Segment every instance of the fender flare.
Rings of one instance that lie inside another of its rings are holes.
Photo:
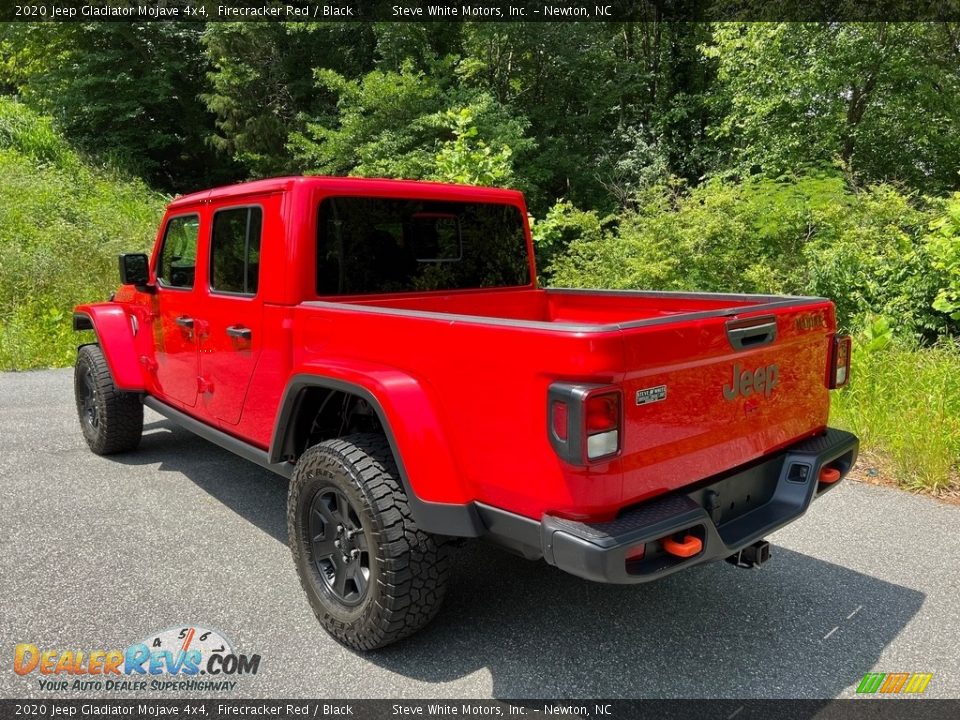
[[[84,330],[94,330],[115,384],[121,390],[131,392],[142,392],[145,388],[142,368],[138,360],[130,318],[121,306],[111,303],[99,303],[76,306],[73,316],[73,329],[77,331]]]
[[[336,366],[324,365],[322,375],[304,372],[293,375],[285,388],[275,424],[269,452],[269,463],[282,463],[281,454],[290,424],[296,414],[303,390],[316,387],[345,392],[361,397],[369,403],[377,415],[393,453],[414,521],[424,531],[448,536],[477,537],[485,533],[485,527],[473,502],[440,502],[422,499],[411,480],[409,459],[414,453],[404,454],[403,449],[415,443],[422,446],[416,451],[419,457],[433,455],[430,465],[434,474],[460,484],[453,462],[432,409],[422,389],[414,379],[404,373],[389,370],[378,372],[375,380],[342,367],[337,378],[329,373],[338,371]],[[403,394],[405,401],[413,401],[419,428],[432,425],[435,432],[422,434],[416,438],[394,431],[399,424],[393,404],[385,404],[382,399]]]

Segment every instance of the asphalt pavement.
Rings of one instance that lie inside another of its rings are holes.
[[[83,650],[123,648],[164,628],[196,624],[222,631],[240,653],[261,655],[259,673],[241,677],[225,697],[322,698],[830,698],[851,696],[865,672],[933,672],[926,696],[960,698],[960,508],[886,488],[846,482],[816,503],[805,517],[771,537],[774,558],[761,569],[743,570],[721,563],[695,568],[648,585],[625,587],[594,584],[474,541],[462,548],[445,606],[431,626],[406,641],[376,653],[359,654],[339,646],[317,625],[300,588],[285,540],[286,481],[196,437],[148,411],[142,447],[135,453],[103,459],[90,453],[82,439],[73,403],[71,370],[0,374],[0,697],[50,697],[38,684],[38,673],[20,677],[12,669],[15,644]],[[171,697],[171,692],[104,693],[108,697]]]

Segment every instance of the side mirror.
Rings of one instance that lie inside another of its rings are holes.
[[[120,280],[122,284],[136,286],[138,290],[144,290],[150,287],[149,280],[149,259],[147,255],[142,253],[128,253],[119,255],[119,262]]]

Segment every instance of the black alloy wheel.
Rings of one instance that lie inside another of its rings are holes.
[[[349,606],[355,606],[362,602],[366,595],[371,577],[369,545],[357,512],[343,493],[334,488],[326,488],[317,492],[311,504],[309,520],[309,529],[313,563],[329,591],[341,602]]]

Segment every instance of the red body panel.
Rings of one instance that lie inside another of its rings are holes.
[[[262,449],[269,449],[285,388],[296,375],[311,375],[363,387],[376,398],[390,427],[413,490],[421,500],[448,503],[481,502],[537,519],[547,512],[582,518],[605,518],[628,505],[741,465],[826,428],[829,403],[826,374],[834,326],[833,305],[825,300],[691,294],[554,291],[527,287],[323,298],[315,295],[317,213],[321,198],[336,195],[467,200],[515,205],[527,217],[522,195],[512,191],[422,183],[336,178],[281,178],[195,194],[173,201],[166,216],[199,212],[201,223],[194,289],[185,292],[161,287],[151,294],[123,287],[113,303],[79,308],[91,315],[119,385],[128,389],[144,388],[149,394]],[[552,382],[611,385],[623,389],[623,433],[619,454],[605,462],[577,465],[560,460],[547,433],[547,392]],[[219,208],[254,204],[264,208],[259,291],[253,298],[229,297],[210,292],[207,282],[211,217]],[[734,351],[726,334],[730,319],[773,316],[777,339],[761,347]],[[775,391],[725,397],[723,386],[736,382],[734,367],[747,373],[776,365],[779,379]],[[664,400],[640,405],[633,401],[637,391],[666,385]],[[250,341],[238,344],[227,337],[224,330],[239,323],[253,331]],[[196,322],[190,339],[172,322],[178,314],[187,314]],[[128,314],[153,331],[132,336]],[[536,277],[527,227],[532,277]]]
[[[123,306],[111,303],[79,305],[75,309],[75,313],[88,317],[96,332],[115,383],[120,390],[137,391],[143,390],[143,375],[134,343],[133,327],[130,316]]]

